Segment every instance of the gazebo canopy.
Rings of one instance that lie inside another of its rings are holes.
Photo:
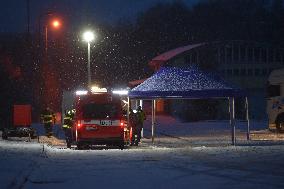
[[[163,67],[157,72],[152,76],[136,87],[132,89],[129,93],[129,98],[152,99],[164,98],[181,99],[221,98],[230,97],[241,97],[245,96],[244,91],[238,88],[231,85],[216,75],[201,70],[195,66],[179,68],[181,67]]]

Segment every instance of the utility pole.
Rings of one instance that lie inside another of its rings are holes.
[[[29,37],[30,34],[30,0],[26,0],[27,15],[27,33]]]

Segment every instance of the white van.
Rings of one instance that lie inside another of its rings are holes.
[[[267,94],[267,112],[269,120],[269,129],[271,130],[275,130],[280,131],[278,132],[284,131],[284,68],[280,69],[279,69],[272,71],[268,79]]]

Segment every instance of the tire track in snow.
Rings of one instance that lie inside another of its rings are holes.
[[[14,178],[8,186],[9,189],[20,189],[24,188],[25,184],[29,181],[29,178],[35,169],[39,166],[40,166],[40,161],[44,158],[48,158],[48,157],[45,150],[44,144],[42,144],[42,148],[40,153],[36,157],[32,158],[30,164],[29,162],[28,166],[19,171],[19,172]]]

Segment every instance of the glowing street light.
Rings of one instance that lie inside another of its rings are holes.
[[[47,57],[48,42],[48,28],[49,24],[51,24],[52,27],[56,29],[57,29],[61,26],[61,22],[57,19],[55,19],[50,22],[52,23],[46,24],[45,27],[45,47],[46,55]]]
[[[90,61],[90,42],[92,42],[95,38],[95,37],[94,33],[90,31],[87,31],[83,33],[83,40],[87,42],[88,46],[88,62],[87,66],[88,82],[88,87],[91,87],[91,76]]]
[[[60,20],[53,20],[52,22],[52,26],[55,28],[59,28],[61,24],[59,21]]]
[[[95,37],[93,32],[89,31],[86,31],[83,35],[84,42],[85,40],[88,44],[89,43],[93,41]]]

